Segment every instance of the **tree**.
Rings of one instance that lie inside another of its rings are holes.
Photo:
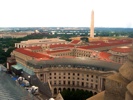
[[[12,56],[10,55],[13,50],[17,48],[13,47],[10,47],[12,48],[8,48],[8,50],[6,52],[6,56],[8,57]]]
[[[62,92],[61,91],[62,97],[63,95],[64,100],[85,100],[90,97],[93,96],[93,93],[88,91],[80,90],[73,91],[65,90]]]

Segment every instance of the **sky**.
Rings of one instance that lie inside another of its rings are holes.
[[[92,8],[94,11],[95,22],[94,26],[97,27],[118,27],[133,28],[133,11],[132,0],[0,0],[0,27],[90,27],[91,14]]]

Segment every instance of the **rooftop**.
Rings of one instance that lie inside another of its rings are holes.
[[[32,60],[28,61],[29,64],[31,64],[31,66],[35,68],[46,67],[50,65],[59,65],[57,66],[64,65],[73,65],[78,68],[79,67],[85,68],[86,66],[86,68],[95,69],[99,69],[103,68],[105,70],[114,70],[118,71],[118,70],[121,65],[121,64],[110,62],[100,60],[96,60],[88,58],[82,57],[76,57],[74,58],[62,58],[64,59],[60,58],[55,58],[52,60],[40,60],[42,61]]]
[[[48,54],[53,53],[63,52],[72,51],[69,49],[64,49],[60,50],[51,50],[53,51],[50,50],[46,51]]]
[[[74,47],[74,45],[70,44],[52,44],[51,43],[50,48],[57,48],[64,47],[62,48],[67,47]]]
[[[19,49],[15,49],[15,51],[26,55],[34,58],[45,58],[50,59],[51,57],[49,55],[37,53],[36,52],[32,52],[23,48],[17,48]]]
[[[120,40],[110,40],[107,42],[100,41],[102,42],[98,41],[100,42],[90,42],[90,45],[86,46],[81,46],[77,48],[90,49],[91,49],[103,47],[113,46],[118,45],[125,44],[132,43],[132,40],[128,39],[124,39]],[[92,44],[94,45],[91,45]]]
[[[125,48],[125,46],[123,47],[112,48],[111,50],[117,52],[126,53],[130,53],[132,50],[132,48],[126,46]]]
[[[99,55],[100,60],[101,59],[110,61],[110,58],[111,54],[106,52],[100,52]]]
[[[97,94],[96,95],[89,98],[86,100],[104,100],[104,96],[105,92],[104,90],[103,92],[101,92]]]
[[[77,44],[81,41],[79,40],[72,40],[71,43],[76,44]]]
[[[48,39],[46,38],[44,39],[34,39],[25,41],[21,41],[21,43],[26,44],[41,43],[54,42],[64,41],[66,41],[58,38],[52,38]]]
[[[18,84],[17,85],[16,81],[15,81],[10,77],[11,76],[7,74],[7,73],[0,71],[0,100],[39,100],[32,95],[28,93],[30,92],[27,91]]]

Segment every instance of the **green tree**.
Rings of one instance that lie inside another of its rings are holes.
[[[64,100],[85,100],[90,97],[93,96],[93,93],[88,91],[80,90],[73,91],[65,90],[62,92],[61,91],[62,97],[63,95]]]
[[[15,49],[17,48],[13,47],[10,47],[12,48],[8,48],[8,50],[6,52],[6,57],[10,57],[11,56],[11,52]]]

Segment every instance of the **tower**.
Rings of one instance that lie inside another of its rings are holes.
[[[91,20],[90,33],[90,38],[94,38],[94,11],[92,9],[91,16]]]

